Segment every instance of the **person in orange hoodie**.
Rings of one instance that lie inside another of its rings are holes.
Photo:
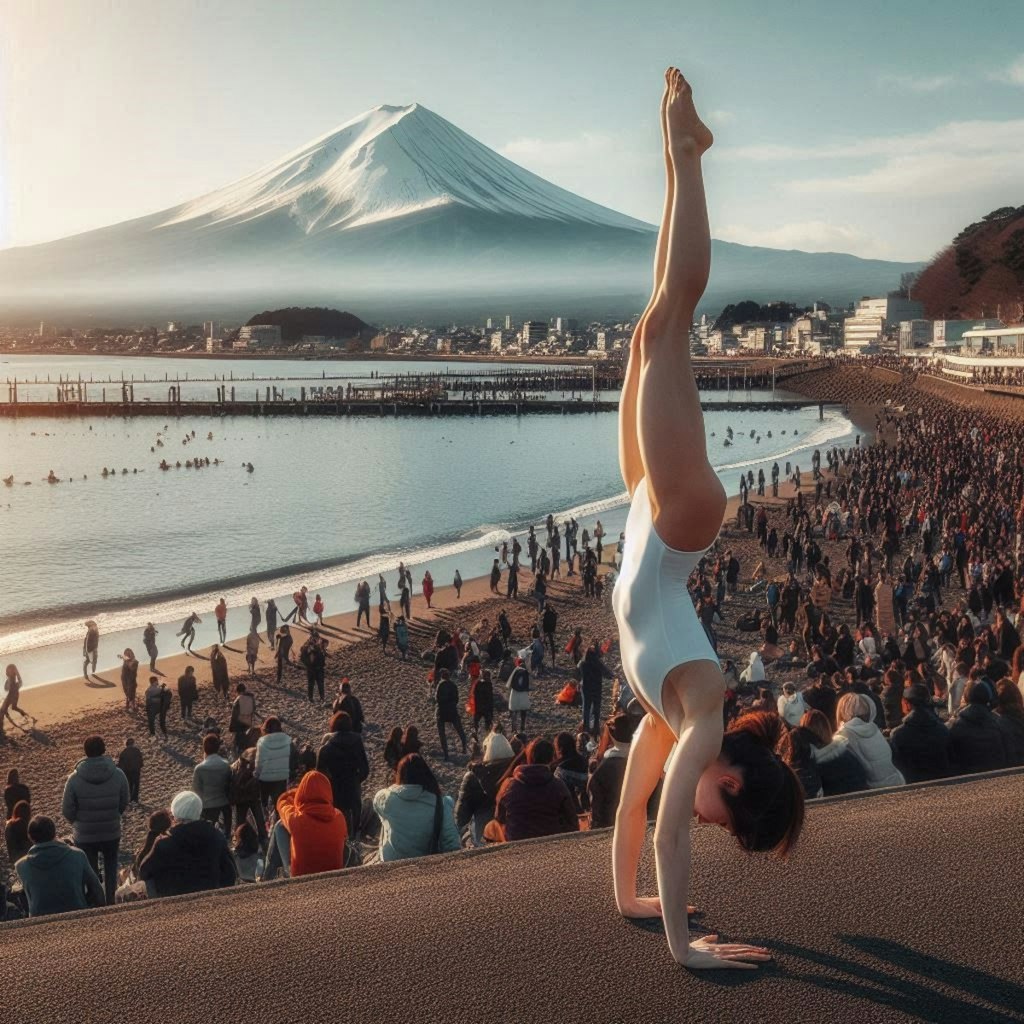
[[[264,881],[273,878],[280,865],[287,876],[295,877],[343,868],[348,831],[344,815],[334,807],[331,782],[325,774],[312,769],[303,776],[297,788],[288,790],[279,797],[276,805],[279,818],[272,833],[267,867],[263,875]]]

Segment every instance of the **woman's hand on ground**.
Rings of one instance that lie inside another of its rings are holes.
[[[756,969],[757,963],[770,960],[772,956],[766,948],[737,943],[717,943],[717,934],[711,934],[690,943],[683,965],[690,969],[711,969],[734,968],[751,970]]]
[[[622,915],[627,918],[640,919],[658,917],[663,915],[660,897],[638,897],[629,904],[619,908]],[[697,912],[695,907],[688,905],[687,910],[688,916]]]

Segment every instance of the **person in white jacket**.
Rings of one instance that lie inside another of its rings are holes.
[[[779,715],[792,729],[799,725],[804,714],[808,709],[802,695],[791,681],[783,684],[783,693],[778,697],[777,705]]]
[[[287,790],[292,766],[292,740],[282,729],[280,719],[275,716],[269,716],[264,722],[261,735],[257,743],[254,767],[254,774],[259,783],[261,802],[273,808],[279,796]]]
[[[842,736],[848,744],[849,748],[864,766],[869,788],[881,788],[904,785],[906,780],[893,764],[891,749],[887,740],[873,720],[875,713],[874,702],[857,693],[847,693],[840,698],[837,708],[838,729],[837,736]]]
[[[750,654],[748,666],[740,675],[740,682],[750,684],[758,684],[766,681],[766,674],[762,658],[758,651],[754,651]]]

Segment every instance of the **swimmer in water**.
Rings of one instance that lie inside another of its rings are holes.
[[[678,69],[669,69],[661,108],[668,186],[656,252],[653,296],[634,333],[620,406],[619,433],[620,468],[631,499],[621,569],[612,598],[619,627],[622,665],[646,714],[632,739],[615,825],[612,858],[615,900],[620,913],[629,918],[662,917],[673,959],[692,969],[753,967],[771,957],[766,948],[738,943],[719,944],[713,935],[690,941],[687,912],[691,868],[690,831],[692,819],[729,830],[744,850],[789,852],[803,823],[803,788],[798,778],[775,752],[776,716],[745,715],[726,734],[723,729],[725,681],[718,659],[697,617],[686,581],[721,529],[726,500],[724,490],[706,456],[703,416],[686,339],[710,270],[710,239],[700,159],[714,141],[695,111],[690,87]],[[646,805],[665,773],[654,841],[659,895],[642,898],[637,891],[637,872],[646,830]]]

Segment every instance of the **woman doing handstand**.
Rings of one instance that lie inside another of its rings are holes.
[[[690,86],[676,68],[667,71],[662,113],[667,175],[666,202],[656,251],[653,296],[634,332],[620,406],[619,463],[631,499],[622,566],[612,601],[619,627],[623,670],[647,713],[632,741],[613,838],[613,874],[617,907],[626,918],[663,916],[670,950],[677,961],[690,968],[747,967],[770,957],[766,949],[742,944],[719,944],[713,935],[691,942],[687,925],[691,817],[729,829],[745,850],[787,852],[796,840],[803,822],[803,793],[798,779],[773,751],[769,716],[748,715],[728,733],[723,733],[724,680],[718,660],[698,620],[687,589],[689,574],[720,531],[725,505],[724,491],[707,459],[702,409],[690,362],[688,336],[695,309],[707,283],[710,266],[710,239],[700,160],[714,139],[695,111]],[[646,804],[665,769],[665,779],[654,839],[659,898],[640,898],[635,888],[646,823]]]

